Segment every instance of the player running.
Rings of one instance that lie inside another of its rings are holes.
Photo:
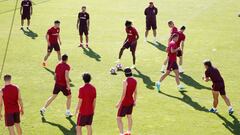
[[[234,112],[233,107],[232,107],[229,99],[226,94],[225,89],[225,84],[223,79],[218,69],[212,66],[212,64],[210,60],[206,60],[205,59],[204,64],[206,70],[205,73],[205,77],[203,77],[203,80],[207,82],[210,81],[212,81],[213,85],[212,86],[213,104],[213,107],[208,111],[215,113],[217,112],[218,98],[220,92],[221,97],[222,97],[229,108],[228,110],[229,114],[233,114]]]
[[[47,44],[48,45],[47,48],[47,53],[45,57],[44,58],[43,66],[45,67],[46,66],[46,62],[49,56],[50,56],[53,49],[57,52],[59,62],[60,60],[61,62],[61,54],[60,47],[61,43],[60,34],[60,21],[56,20],[54,23],[54,26],[50,28],[47,32],[46,36]]]
[[[131,135],[132,123],[132,114],[133,108],[136,104],[137,96],[137,83],[136,79],[132,77],[132,71],[130,68],[126,68],[124,71],[126,78],[127,76],[126,80],[123,81],[123,92],[120,101],[117,103],[116,108],[118,108],[117,121],[118,126],[120,133],[120,135]],[[127,133],[124,134],[123,124],[122,119],[122,117],[124,117],[127,116],[128,122],[128,129]]]
[[[171,39],[173,34],[178,34],[178,30],[173,21],[169,21],[168,24],[169,28],[171,29],[170,32],[170,36],[168,40],[169,43],[172,39]],[[161,71],[163,74],[165,72],[167,63],[169,58],[167,57],[162,66]]]
[[[86,46],[88,49],[88,33],[90,24],[89,15],[86,11],[86,6],[83,6],[82,9],[82,13],[81,11],[78,15],[77,26],[78,31],[79,29],[80,41],[80,46],[78,47],[83,47],[83,34],[85,35],[86,39]]]
[[[150,30],[152,29],[153,31],[154,40],[156,43],[157,39],[156,37],[157,35],[157,25],[156,16],[158,12],[158,9],[155,7],[153,2],[150,2],[149,5],[150,6],[146,8],[144,13],[146,17],[146,28],[145,37],[145,41],[146,43],[149,31]]]
[[[78,106],[77,104],[75,115],[78,114],[76,130],[77,131],[77,135],[82,135],[82,127],[86,126],[87,130],[87,135],[92,135],[92,124],[93,118],[96,102],[96,91],[95,87],[91,84],[90,83],[91,79],[91,75],[88,73],[84,73],[82,77],[84,82],[85,82],[84,86],[82,86],[79,90],[79,94],[78,99],[79,97]]]
[[[11,135],[15,135],[14,126],[15,126],[18,135],[22,135],[22,130],[20,124],[20,112],[22,116],[24,113],[23,104],[19,88],[15,85],[11,83],[11,75],[6,75],[4,76],[5,86],[1,89],[0,94],[0,120],[1,120],[3,116],[2,113],[2,104],[4,104],[5,114],[5,124],[7,128],[8,126],[9,134]]]
[[[179,37],[176,33],[172,35],[172,41],[170,41],[167,49],[168,55],[168,63],[167,70],[162,76],[158,82],[156,82],[156,86],[159,93],[160,91],[160,85],[161,83],[170,73],[172,70],[175,74],[175,79],[177,84],[177,88],[179,89],[180,92],[183,88],[183,87],[180,83],[179,74],[178,65],[176,61],[177,59],[177,53],[180,49],[181,51],[181,47],[177,47],[176,41],[177,42]]]
[[[125,23],[127,36],[121,49],[120,48],[119,56],[119,60],[118,58],[117,63],[120,63],[120,60],[125,49],[131,48],[130,49],[131,53],[132,51],[133,62],[133,66],[130,68],[135,68],[136,66],[135,67],[136,61],[136,55],[135,55],[137,44],[137,40],[139,39],[139,35],[136,29],[132,26],[132,22],[130,21],[126,21]]]
[[[46,102],[44,106],[40,111],[40,113],[44,118],[44,115],[46,111],[47,108],[57,96],[60,91],[67,97],[66,106],[67,109],[65,114],[67,118],[68,117],[71,117],[72,115],[70,111],[71,101],[71,97],[70,82],[69,75],[70,67],[67,63],[68,59],[68,57],[65,53],[62,57],[62,62],[59,63],[56,67],[54,76],[55,82],[54,91],[53,89],[53,94]]]
[[[27,19],[27,29],[29,29],[31,16],[33,11],[32,4],[33,3],[29,0],[22,0],[21,5],[20,11],[21,17],[21,28],[23,31],[24,20]]]

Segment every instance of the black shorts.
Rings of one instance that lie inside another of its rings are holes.
[[[219,95],[226,95],[225,89],[225,85],[224,82],[219,82],[221,83],[213,83],[212,87],[213,91],[217,91],[221,94]]]
[[[24,19],[30,20],[31,19],[30,14],[22,14],[21,17],[22,20],[26,20]]]
[[[168,63],[167,70],[170,71],[174,70],[178,70],[178,65],[176,61],[174,62],[168,61]]]
[[[157,28],[156,22],[148,22],[147,20],[146,25],[146,30],[152,30],[150,29],[156,30]]]
[[[88,34],[88,28],[86,27],[81,27],[80,25],[79,30],[79,35],[82,36],[83,34],[87,36]]]
[[[55,84],[53,92],[53,94],[57,94],[61,91],[65,96],[67,96],[71,95],[71,90],[69,90],[68,91],[67,86],[63,86],[56,84]]]
[[[92,125],[93,118],[93,114],[91,115],[82,115],[79,113],[77,120],[77,126],[81,126]]]
[[[135,52],[136,51],[137,43],[138,42],[131,42],[133,43],[126,41],[123,46],[123,48],[129,49],[129,47],[131,52]]]
[[[48,46],[47,50],[48,48],[48,52],[52,52],[53,48],[55,51],[60,51],[60,47],[58,43],[54,44],[50,44],[50,46]]]
[[[5,126],[8,126],[6,127],[12,126],[16,123],[20,123],[20,112],[15,112],[17,113],[6,113],[5,116]]]
[[[177,52],[177,57],[181,57],[182,55],[182,51],[180,50],[178,51]]]
[[[118,112],[117,116],[120,117],[125,117],[127,115],[131,115],[133,110],[133,107],[134,105],[127,106],[123,106],[121,105],[118,111]]]

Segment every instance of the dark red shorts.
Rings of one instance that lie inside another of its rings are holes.
[[[123,46],[123,48],[129,49],[129,47],[131,52],[135,52],[136,51],[137,43],[138,42],[133,42],[133,43],[126,41]]]
[[[225,88],[225,84],[222,82],[218,83],[213,83],[212,87],[213,91],[217,91],[221,94],[219,95],[226,95]]]
[[[82,36],[83,34],[87,36],[88,34],[88,28],[86,27],[81,27],[80,25],[79,30],[79,35]]]
[[[180,50],[178,51],[177,52],[177,57],[181,57],[182,55],[182,51]]]
[[[5,124],[7,127],[12,126],[16,123],[20,123],[20,112],[15,112],[17,113],[6,113],[5,116]]]
[[[22,20],[26,20],[24,19],[30,20],[31,19],[30,14],[22,14],[21,17]]]
[[[176,61],[174,62],[168,61],[168,63],[167,70],[171,71],[174,70],[178,70],[178,65]]]
[[[146,25],[146,30],[152,30],[150,29],[156,30],[157,28],[156,22],[155,21],[151,22],[148,22],[147,20]]]
[[[69,90],[68,91],[67,86],[63,86],[56,84],[55,84],[53,92],[53,94],[57,94],[61,91],[65,96],[67,96],[71,95],[71,90]]]
[[[93,118],[93,114],[91,115],[82,115],[79,113],[77,120],[77,125],[80,126],[92,125]]]
[[[133,110],[133,106],[135,105],[132,105],[128,106],[120,106],[120,108],[119,108],[117,116],[120,117],[125,117],[127,115],[131,115]]]
[[[58,43],[54,44],[50,44],[50,46],[48,46],[47,50],[48,48],[48,52],[52,52],[53,48],[55,51],[60,51],[60,47]]]

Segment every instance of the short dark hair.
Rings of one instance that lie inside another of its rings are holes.
[[[63,55],[62,56],[62,61],[67,61],[68,60],[68,56],[69,55],[65,54]]]
[[[125,76],[128,77],[132,76],[132,70],[128,67],[124,69]]]
[[[61,21],[58,20],[54,21],[54,24],[60,24],[60,22]]]
[[[86,6],[82,6],[82,10],[84,7],[86,10]]]
[[[132,22],[127,20],[125,23],[126,28],[127,27],[132,25]]]
[[[204,62],[203,62],[205,66],[212,67],[212,64],[210,60],[204,60]]]
[[[174,24],[174,22],[172,21],[168,21],[169,26],[170,24]]]
[[[83,73],[82,77],[85,83],[89,83],[91,80],[91,75],[89,73],[85,72],[86,73]]]
[[[10,81],[11,79],[11,75],[7,74],[5,75],[4,76],[4,81]]]
[[[181,30],[185,30],[186,28],[187,27],[183,26],[179,29]]]

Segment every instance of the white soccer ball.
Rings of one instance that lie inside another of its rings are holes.
[[[110,70],[111,75],[112,74],[116,74],[116,68],[112,67]]]
[[[123,69],[123,65],[119,63],[119,64],[116,65],[117,70],[122,70]]]

